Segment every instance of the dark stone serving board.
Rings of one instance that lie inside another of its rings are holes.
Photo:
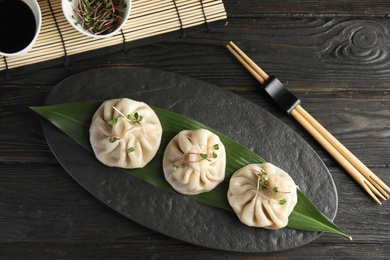
[[[57,85],[47,97],[46,105],[95,99],[105,100],[113,98],[126,97],[179,113],[201,122],[221,132],[249,148],[266,160],[278,166],[288,172],[302,191],[313,201],[322,212],[332,220],[335,218],[338,202],[337,193],[333,179],[322,161],[307,143],[285,124],[255,104],[237,95],[205,82],[188,77],[158,70],[139,68],[105,68],[86,71],[68,78]],[[139,224],[166,235],[186,242],[211,248],[239,252],[269,252],[289,249],[306,244],[319,236],[320,232],[307,232],[285,228],[275,231],[258,228],[247,227],[238,220],[234,213],[200,204],[185,197],[164,191],[130,176],[117,169],[104,166],[93,155],[45,120],[43,125],[46,138],[55,156],[72,177],[94,196],[113,209]],[[240,118],[240,122],[232,120],[232,115],[236,118]]]

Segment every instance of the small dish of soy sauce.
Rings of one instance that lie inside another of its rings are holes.
[[[5,56],[15,56],[27,53],[33,46],[39,34],[42,20],[40,8],[37,0],[0,0],[0,32],[1,36],[0,45],[0,55]]]

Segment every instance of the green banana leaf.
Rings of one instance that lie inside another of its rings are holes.
[[[152,107],[159,118],[163,129],[163,135],[160,148],[154,159],[143,168],[137,169],[120,169],[128,174],[148,183],[169,192],[176,193],[165,179],[162,168],[162,158],[165,146],[179,131],[186,129],[195,129],[202,128],[207,129],[218,135],[225,146],[227,158],[226,173],[225,180],[213,190],[209,192],[196,195],[187,196],[200,203],[210,206],[232,211],[226,196],[231,175],[240,168],[251,163],[261,163],[266,161],[245,147],[219,132],[206,126],[201,123],[173,112],[156,107]],[[50,106],[32,107],[30,108],[48,120],[58,128],[92,153],[92,149],[89,140],[89,127],[91,119],[93,115],[102,102],[97,100],[91,100],[82,102],[68,103]],[[298,198],[298,203],[289,217],[288,228],[310,231],[329,232],[339,234],[347,238],[352,239],[350,235],[341,230],[316,208],[314,204],[297,188]]]

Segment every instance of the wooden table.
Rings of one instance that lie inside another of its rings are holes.
[[[70,64],[70,68],[56,66],[0,80],[0,259],[141,258],[156,258],[269,259],[298,259],[318,257],[337,259],[385,259],[390,253],[389,201],[379,207],[344,171],[296,122],[281,111],[258,90],[258,84],[224,47],[232,39],[268,73],[275,75],[294,93],[301,99],[306,109],[368,166],[386,183],[390,184],[390,24],[389,20],[390,2],[386,0],[305,1],[301,0],[277,1],[255,0],[236,1],[224,0],[229,22],[227,27],[130,49],[128,53],[118,53],[96,57]],[[219,251],[192,245],[164,236],[141,226],[115,212],[93,197],[71,178],[54,157],[45,141],[39,117],[30,110],[29,106],[42,105],[47,95],[56,84],[67,77],[89,69],[117,66],[156,68],[189,76],[209,82],[247,98],[279,118],[302,136],[322,158],[336,183],[340,205],[334,222],[353,236],[353,242],[333,234],[324,234],[309,244],[291,250],[266,254],[244,254]]]

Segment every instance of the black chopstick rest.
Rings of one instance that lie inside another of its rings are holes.
[[[284,87],[282,83],[275,77],[274,76],[270,76],[262,85],[264,89],[275,102],[285,111],[289,114],[290,114],[293,109],[298,105],[300,104],[300,100],[288,90]]]

